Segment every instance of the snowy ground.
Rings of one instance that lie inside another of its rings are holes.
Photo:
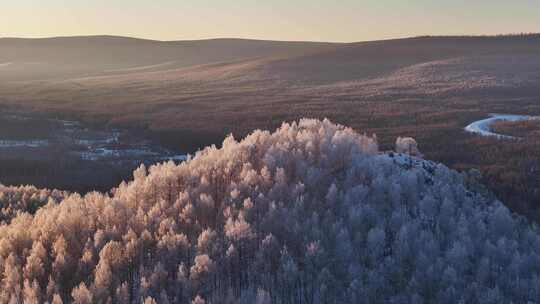
[[[0,139],[0,148],[6,148],[23,147],[34,148],[47,146],[49,144],[48,140],[4,140]]]
[[[512,136],[501,134],[495,133],[492,131],[490,126],[497,121],[520,121],[525,120],[538,119],[538,117],[531,116],[525,115],[501,114],[491,114],[489,118],[484,119],[476,121],[472,123],[465,127],[465,131],[472,133],[478,134],[483,136],[487,136],[496,137],[500,139],[518,139]]]
[[[186,159],[187,155],[176,153],[153,143],[145,139],[131,136],[123,136],[125,132],[118,130],[92,130],[75,121],[48,119],[47,123],[52,128],[50,138],[22,139],[12,139],[0,138],[0,152],[6,155],[23,153],[30,159],[38,158],[45,153],[50,152],[64,156],[74,156],[82,160],[93,161],[112,161],[117,162],[128,161],[132,162],[151,161],[157,162],[169,160],[182,161]],[[10,121],[31,121],[37,119],[33,117],[0,112],[0,116],[5,119],[3,123],[9,124]]]

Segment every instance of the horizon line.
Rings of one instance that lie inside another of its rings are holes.
[[[201,41],[224,40],[234,40],[270,42],[308,43],[345,44],[350,44],[366,42],[388,41],[424,38],[500,38],[517,37],[540,36],[540,32],[522,32],[518,33],[484,34],[479,34],[433,35],[419,35],[401,36],[369,40],[339,41],[309,40],[284,40],[276,39],[254,38],[247,38],[230,36],[209,38],[189,39],[180,39],[166,40],[149,38],[126,35],[104,34],[74,35],[42,36],[31,37],[15,36],[0,36],[1,40],[7,39],[30,40],[64,39],[67,38],[119,38],[146,41],[167,43],[176,42],[192,42]]]

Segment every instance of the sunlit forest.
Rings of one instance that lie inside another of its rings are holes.
[[[537,226],[512,213],[479,183],[478,171],[460,173],[422,158],[420,148],[413,138],[397,138],[394,152],[379,152],[377,136],[361,135],[349,128],[324,120],[303,119],[296,122],[285,123],[274,132],[255,131],[240,141],[228,136],[220,148],[208,147],[182,163],[167,162],[134,171],[132,179],[105,193],[94,192],[85,195],[26,187],[0,187],[1,220],[0,233],[0,303],[259,303],[494,303],[523,303],[540,299],[540,234]]]

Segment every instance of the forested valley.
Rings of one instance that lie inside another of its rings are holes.
[[[422,158],[415,141],[410,138],[398,138],[394,152],[379,152],[377,136],[361,135],[349,128],[324,120],[304,119],[283,125],[274,132],[256,130],[240,142],[228,136],[220,148],[210,146],[181,164],[167,162],[134,170],[133,179],[107,192],[92,192],[84,195],[53,190],[40,190],[33,187],[0,187],[0,303],[240,303],[502,303],[526,303],[540,299],[540,233],[538,226],[511,212],[482,185],[477,171],[459,172]]]

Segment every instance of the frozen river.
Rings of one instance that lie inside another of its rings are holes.
[[[480,120],[474,122],[465,127],[465,131],[485,136],[495,137],[501,139],[518,139],[517,137],[501,134],[496,133],[491,129],[491,125],[495,122],[500,121],[521,121],[525,120],[538,119],[538,117],[525,115],[501,114],[490,114],[490,117]]]
[[[170,159],[175,160],[184,160],[186,156],[172,151],[135,134],[117,129],[98,129],[90,128],[76,121],[64,120],[41,117],[34,117],[22,114],[4,113],[0,112],[0,123],[4,130],[0,131],[0,156],[20,155],[27,159],[42,159],[48,157],[59,157],[77,159],[89,161],[127,162],[157,162]]]
[[[107,191],[124,181],[132,179],[132,171],[142,164],[148,166],[170,160],[177,162],[183,161],[188,157],[181,151],[165,147],[153,139],[153,135],[140,130],[130,129],[120,129],[103,126],[89,125],[77,121],[60,119],[55,117],[17,112],[0,111],[0,184],[9,185],[22,185],[31,184],[41,188],[54,188],[84,193],[95,190]]]

